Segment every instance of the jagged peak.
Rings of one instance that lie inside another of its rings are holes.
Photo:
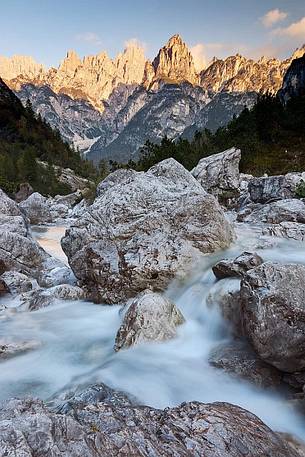
[[[184,43],[181,36],[179,34],[175,34],[169,39],[166,45],[166,47],[172,47],[174,45],[184,45]]]

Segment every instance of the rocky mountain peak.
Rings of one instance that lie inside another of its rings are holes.
[[[152,65],[153,65],[155,72],[155,78],[158,79],[177,81],[188,81],[194,84],[198,84],[198,77],[196,73],[193,58],[191,53],[187,46],[179,35],[173,35],[165,46],[161,48],[157,56],[154,60]]]
[[[77,67],[81,64],[81,60],[77,54],[74,50],[69,50],[66,55],[66,57],[62,62],[59,67],[59,71],[68,72],[75,71]]]
[[[20,75],[31,78],[35,78],[39,73],[44,71],[44,66],[41,64],[39,64],[30,56],[15,55],[11,57],[0,56],[0,74],[2,78],[6,80],[10,80],[15,78]]]

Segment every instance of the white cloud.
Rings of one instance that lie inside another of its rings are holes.
[[[274,29],[274,34],[288,37],[301,39],[305,39],[305,16],[296,22],[291,24],[287,27],[283,28],[279,28],[275,30]]]
[[[269,28],[282,21],[288,16],[288,13],[281,11],[278,9],[273,9],[266,13],[261,19],[261,21],[265,27]]]
[[[101,39],[96,33],[92,32],[84,32],[86,33],[79,34],[75,37],[80,41],[90,43],[96,46],[100,46],[102,45],[102,41]]]
[[[193,46],[190,50],[192,54],[196,71],[199,72],[204,69],[207,65],[206,49],[205,45],[201,43],[197,43],[197,44]]]
[[[195,68],[197,72],[201,71],[208,66],[214,56],[218,58],[222,58],[227,57],[231,55],[235,55],[238,51],[242,53],[246,47],[240,44],[228,43],[227,44],[221,43],[209,43],[205,44],[201,43],[198,43],[191,47],[190,50],[193,56]]]

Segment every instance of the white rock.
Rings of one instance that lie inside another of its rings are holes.
[[[169,300],[161,295],[148,290],[143,292],[133,299],[124,317],[123,322],[117,334],[115,342],[115,350],[117,351],[123,348],[127,348],[148,341],[161,341],[170,339],[176,337],[176,327],[184,323],[184,317],[175,305]]]
[[[38,224],[42,223],[51,222],[52,218],[49,206],[48,205],[47,198],[43,196],[37,192],[32,193],[27,199],[19,203],[19,207],[24,211],[26,215],[29,219],[31,224]]]
[[[194,263],[205,253],[209,253],[228,247],[233,238],[233,230],[231,225],[226,219],[222,210],[214,197],[208,194],[185,168],[172,159],[168,159],[152,167],[147,173],[130,171],[114,173],[104,180],[98,188],[98,196],[91,207],[66,232],[62,245],[74,273],[94,301],[113,303],[125,300],[150,287],[157,291],[164,290],[175,276],[184,277]]]

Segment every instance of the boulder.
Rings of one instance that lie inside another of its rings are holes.
[[[29,275],[35,277],[41,269],[44,262],[48,256],[39,246],[35,240],[31,236],[28,226],[28,221],[21,211],[17,204],[12,200],[0,189],[0,267],[1,272],[12,270],[24,273]]]
[[[213,350],[209,357],[209,363],[214,367],[219,368],[232,375],[250,382],[261,388],[276,388],[280,386],[282,379],[282,373],[274,367],[263,361],[259,357],[248,344],[242,341],[234,341],[230,343],[221,344]]]
[[[51,222],[52,218],[49,206],[47,202],[47,198],[43,196],[36,191],[25,200],[20,203],[19,206],[24,212],[28,218],[31,224],[37,224]]]
[[[258,224],[262,223],[277,224],[288,221],[293,222],[305,223],[305,205],[304,201],[297,199],[285,199],[262,205],[254,205],[246,208],[238,214],[237,220],[240,222],[254,223]]]
[[[265,203],[269,202],[273,200],[284,199],[290,199],[295,197],[296,195],[297,186],[303,181],[305,180],[305,172],[301,173],[289,173],[285,175],[272,176],[268,177],[259,177],[251,179],[249,182],[248,188],[250,197],[251,200],[256,203]]]
[[[43,289],[39,288],[21,295],[21,309],[24,311],[35,311],[52,305],[56,303],[57,299],[64,300],[71,300],[76,301],[84,298],[84,293],[82,289],[76,286],[73,286],[69,284],[62,284],[47,289]]]
[[[298,241],[305,241],[305,224],[296,222],[281,222],[280,224],[276,224],[268,226],[264,228],[262,234],[274,237],[285,238]]]
[[[184,167],[171,158],[154,166],[146,173],[129,170],[123,173],[119,170],[106,178],[98,188],[98,196],[85,213],[67,230],[62,242],[62,247],[68,258],[70,266],[90,297],[97,302],[116,303],[127,299],[148,288],[158,291],[164,290],[175,276],[184,277],[190,270],[195,260],[199,260],[204,253],[210,253],[229,246],[234,236],[231,224],[227,221],[221,208],[214,197],[208,194]]]
[[[0,455],[32,457],[30,456],[47,457],[63,456],[68,457],[155,456],[188,457],[193,456],[216,457],[266,456],[271,457],[299,457],[298,452],[279,434],[275,433],[254,415],[239,407],[226,403],[203,404],[198,402],[184,403],[179,406],[162,410],[142,406],[114,405],[101,402],[86,406],[82,404],[74,408],[71,414],[59,414],[48,410],[40,400],[24,399],[13,399],[2,405],[0,412]]]
[[[3,279],[0,278],[0,296],[9,293],[9,289],[6,283]]]
[[[282,371],[293,372],[305,369],[305,266],[294,264],[279,264],[271,262],[267,262],[254,269],[248,271],[241,283],[241,303],[243,327],[254,348],[261,358]]]
[[[0,338],[0,362],[4,359],[10,358],[25,352],[38,348],[40,345],[39,341],[34,340],[22,341],[7,340],[9,339]]]
[[[211,155],[200,160],[197,166],[191,171],[192,175],[196,178],[205,190],[210,193],[221,199],[221,201],[227,200],[231,198],[235,198],[239,196],[239,164],[241,157],[241,151],[233,147],[232,148],[220,153]]]
[[[21,273],[14,271],[7,271],[2,274],[0,279],[5,282],[6,285],[10,293],[14,296],[18,295],[22,293],[30,291],[33,288],[33,284],[35,284],[35,281],[31,279],[27,276]]]
[[[124,317],[123,322],[116,336],[115,343],[115,351],[126,348],[150,341],[163,341],[176,337],[176,327],[184,323],[184,318],[176,306],[169,300],[159,294],[148,291],[144,291],[135,298],[131,303]]]
[[[29,183],[22,183],[21,185],[20,183],[19,189],[15,196],[15,201],[18,203],[27,199],[34,191],[32,187]]]
[[[71,269],[67,266],[58,262],[58,265],[55,264],[53,268],[52,267],[45,270],[42,270],[38,277],[38,282],[40,286],[48,288],[62,284],[66,284],[75,285],[76,279]]]
[[[234,259],[228,259],[222,260],[212,267],[213,273],[217,279],[222,279],[230,277],[243,277],[247,271],[263,263],[263,260],[257,253],[244,252]]]

